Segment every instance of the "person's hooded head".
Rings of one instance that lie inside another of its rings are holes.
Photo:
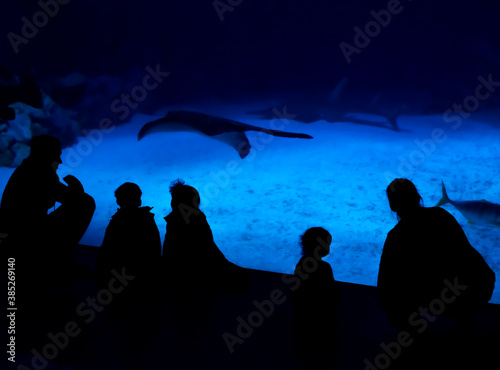
[[[386,191],[390,207],[392,211],[397,213],[399,219],[403,218],[407,215],[410,214],[421,206],[422,199],[415,186],[410,180],[402,178],[397,178],[391,182]]]

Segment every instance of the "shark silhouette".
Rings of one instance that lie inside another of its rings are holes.
[[[470,223],[485,225],[491,225],[500,227],[500,205],[483,200],[479,201],[454,201],[450,199],[449,200],[443,180],[442,182],[442,198],[436,205],[436,207],[449,203],[453,205]]]
[[[352,100],[346,101],[342,98],[348,79],[344,78],[338,82],[331,94],[306,94],[298,98],[288,100],[282,104],[288,107],[289,111],[296,116],[295,120],[305,123],[311,123],[320,120],[324,120],[328,122],[347,122],[377,127],[400,131],[397,121],[401,108],[397,107],[387,108],[384,109],[380,103],[381,98],[381,94],[376,94],[367,105],[360,105],[357,98],[353,105]],[[258,115],[264,119],[270,119],[274,116],[270,107],[265,109],[250,112],[248,113]],[[376,120],[362,117],[368,114],[378,116],[383,120]]]
[[[312,136],[306,134],[286,132],[272,129],[268,129],[224,118],[213,116],[198,112],[178,110],[179,111],[169,111],[165,117],[146,123],[140,130],[138,134],[138,140],[142,139],[146,136],[156,132],[177,132],[181,131],[198,133],[226,143],[236,149],[241,158],[245,158],[250,153],[251,145],[245,133],[247,131],[257,131],[279,137],[312,139]]]

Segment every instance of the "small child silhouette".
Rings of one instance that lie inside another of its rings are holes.
[[[120,208],[112,217],[106,230],[103,242],[99,250],[96,269],[96,277],[101,283],[106,284],[110,278],[113,269],[120,273],[124,267],[127,274],[136,276],[141,280],[145,280],[157,269],[161,256],[161,241],[158,229],[154,219],[154,214],[150,212],[153,207],[141,207],[141,189],[134,183],[126,182],[116,189],[115,193],[116,201]]]
[[[329,254],[332,237],[328,231],[320,227],[314,227],[307,230],[301,237],[302,257],[296,266],[294,273],[296,284],[293,289],[291,298],[294,311],[296,344],[299,351],[308,357],[313,358],[321,363],[327,359],[322,357],[324,353],[330,353],[335,342],[335,330],[337,321],[336,314],[336,309],[339,304],[341,295],[340,290],[334,278],[330,264],[321,259]]]

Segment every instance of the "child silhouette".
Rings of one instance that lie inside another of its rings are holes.
[[[127,274],[136,276],[140,280],[146,281],[158,267],[161,255],[161,241],[158,229],[154,219],[154,214],[150,212],[152,207],[141,207],[141,198],[142,192],[137,184],[126,182],[116,189],[115,193],[116,201],[120,207],[117,212],[113,215],[105,233],[104,239],[98,253],[96,269],[96,276],[99,282],[106,284],[112,276],[113,269],[120,274],[123,268]]]
[[[341,292],[334,278],[331,265],[321,259],[329,254],[332,237],[328,231],[320,227],[314,227],[309,229],[301,236],[302,256],[295,268],[294,273],[296,284],[292,289],[291,299],[294,311],[296,344],[298,351],[309,358],[323,365],[327,359],[324,354],[331,354],[332,347],[335,343],[335,330],[337,321],[336,314],[336,309],[340,301]]]

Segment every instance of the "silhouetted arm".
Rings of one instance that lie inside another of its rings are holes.
[[[84,193],[84,190],[82,185],[80,181],[75,177],[71,175],[66,175],[63,179],[68,185],[69,190],[75,194],[80,193],[78,194]]]
[[[147,238],[148,243],[148,247],[146,252],[151,259],[157,259],[161,257],[161,251],[162,245],[159,230],[154,219],[154,214],[149,212],[153,207],[143,207],[147,212],[147,222],[145,226],[144,234]]]
[[[58,181],[58,182],[54,184],[53,191],[53,199],[59,203],[64,204],[68,202],[72,197],[71,198],[72,193],[69,188],[69,187]]]
[[[339,287],[334,278],[333,272],[330,264],[323,261],[324,266],[322,269],[322,274],[321,279],[326,282],[326,289],[325,293],[327,296],[326,298],[332,307],[337,307],[341,300],[341,292]]]
[[[72,200],[76,199],[81,196],[84,192],[83,186],[79,180],[75,177],[71,175],[67,175],[62,179],[68,184],[67,186],[62,183],[58,180],[54,185],[54,197],[56,201],[62,204]]]

